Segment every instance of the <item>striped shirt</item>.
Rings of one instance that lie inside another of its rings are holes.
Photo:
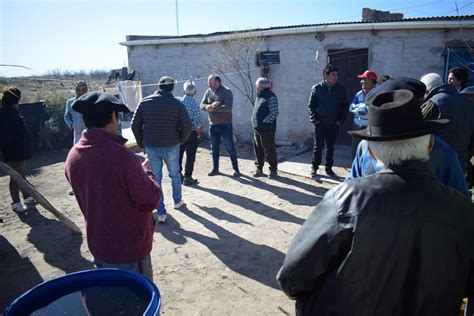
[[[263,120],[264,123],[272,123],[277,117],[279,113],[278,108],[278,102],[276,96],[272,96],[268,99],[268,103],[269,113]]]
[[[192,129],[195,130],[200,127],[201,127],[201,115],[200,108],[196,101],[195,101],[193,97],[186,95],[182,97],[176,97],[176,100],[177,99],[184,104],[187,111],[189,117],[192,123]]]

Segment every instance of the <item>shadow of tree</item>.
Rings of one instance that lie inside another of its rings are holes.
[[[1,291],[0,300],[0,312],[4,310],[6,306],[23,293],[33,287],[44,281],[43,279],[31,261],[27,258],[22,257],[15,248],[5,237],[0,235],[0,255],[2,259],[0,261],[0,287]]]
[[[193,188],[207,192],[224,199],[230,203],[237,205],[246,205],[250,207],[249,211],[250,210],[256,213],[269,218],[280,221],[290,222],[298,224],[303,224],[304,220],[298,217],[281,210],[272,207],[264,204],[260,202],[246,197],[237,195],[224,191],[203,187],[198,185]]]
[[[191,211],[186,207],[179,209],[183,214],[202,224],[208,229],[214,232],[218,238],[214,238],[181,228],[179,224],[173,228],[174,233],[191,238],[203,244],[220,260],[230,269],[235,272],[261,283],[272,288],[279,289],[278,284],[275,277],[283,262],[285,254],[277,250],[266,245],[259,245],[251,242],[223,228],[211,221]],[[160,227],[160,232],[167,238],[166,234],[168,224]]]
[[[18,215],[21,221],[27,224],[31,227],[30,231],[27,236],[27,241],[33,244],[38,251],[44,254],[44,260],[49,264],[67,273],[94,268],[92,262],[82,257],[81,251],[81,247],[83,240],[82,234],[73,234],[59,221],[55,219],[50,219],[45,217],[38,211],[36,207],[32,207],[26,214],[24,213]]]

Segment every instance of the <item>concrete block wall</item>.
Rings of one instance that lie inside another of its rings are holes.
[[[301,34],[270,36],[262,45],[261,50],[280,51],[280,64],[271,66],[270,77],[274,82],[273,90],[278,97],[280,114],[278,119],[276,139],[301,142],[314,134],[314,127],[309,121],[307,108],[309,95],[312,86],[322,80],[322,70],[326,64],[328,49],[350,49],[369,48],[368,67],[380,74],[388,74],[395,77],[405,76],[417,78],[428,72],[443,74],[445,58],[441,56],[447,40],[459,39],[460,35],[457,31],[431,30],[392,30],[388,31],[352,31],[326,32],[323,41],[316,40],[315,34]],[[137,69],[141,83],[156,83],[161,76],[168,75],[180,81],[193,77],[197,86],[196,102],[200,102],[207,87],[207,76],[216,72],[211,63],[212,55],[218,53],[217,43],[200,43],[198,44],[164,44],[157,46],[136,46],[129,49],[129,69]],[[234,132],[239,140],[248,142],[252,140],[252,132],[250,121],[253,106],[223,77],[222,83],[233,90],[234,98],[233,118]],[[256,65],[251,75],[254,81],[261,75]],[[156,90],[156,86],[143,88],[143,94],[147,95]],[[474,30],[465,28],[463,36],[473,38]],[[182,95],[182,81],[175,88],[175,95]],[[207,114],[203,112],[203,124],[207,129]],[[239,83],[237,75],[230,75],[232,81]],[[316,51],[319,51],[319,61],[316,60]]]

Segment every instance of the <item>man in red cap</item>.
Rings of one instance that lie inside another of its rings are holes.
[[[361,87],[362,89],[356,93],[355,97],[350,105],[350,112],[354,113],[353,128],[354,130],[358,130],[366,128],[368,119],[367,116],[368,111],[365,102],[365,98],[368,92],[376,86],[377,80],[377,76],[375,72],[371,70],[366,70],[363,74],[359,75]],[[356,153],[357,147],[360,141],[359,138],[352,136],[352,158],[354,158]]]

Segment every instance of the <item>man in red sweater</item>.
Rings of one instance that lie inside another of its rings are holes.
[[[149,170],[147,160],[142,164],[133,152],[124,146],[127,140],[116,134],[118,126],[118,112],[129,112],[128,108],[119,100],[108,93],[100,92],[90,92],[77,99],[73,105],[73,109],[82,114],[87,128],[78,143],[71,149],[66,160],[65,175],[71,185],[80,208],[85,218],[88,246],[94,258],[94,263],[97,268],[105,268],[112,267],[141,273],[152,280],[153,276],[150,255],[155,224],[152,212],[156,207],[162,195],[161,189],[155,180],[153,173]]]

